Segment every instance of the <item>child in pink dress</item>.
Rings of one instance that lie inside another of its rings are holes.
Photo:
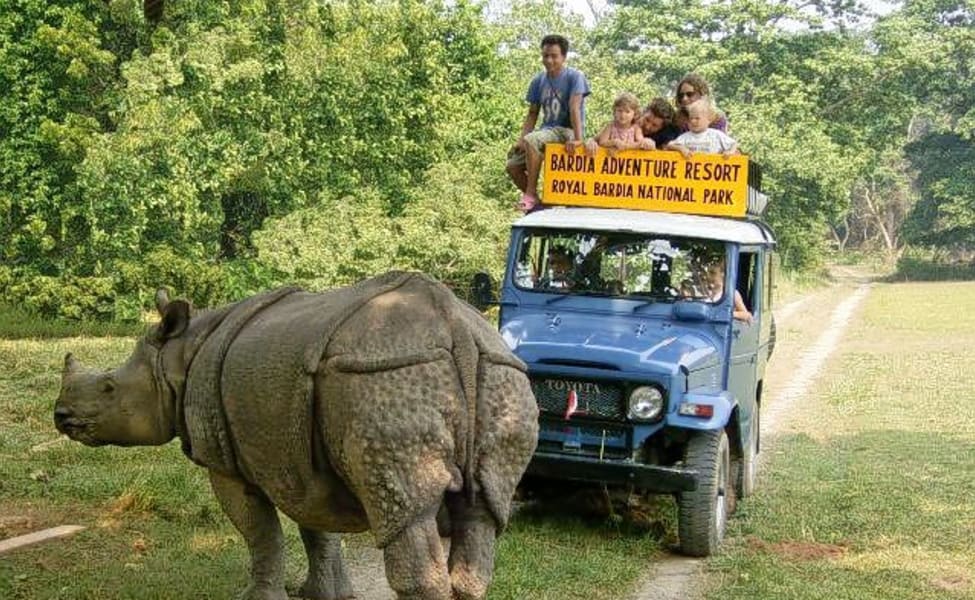
[[[628,93],[622,93],[614,102],[613,106],[614,120],[603,128],[596,138],[586,144],[586,149],[590,154],[594,152],[596,145],[608,148],[611,155],[620,150],[634,149],[639,147],[644,138],[639,122],[641,114],[639,102],[635,95]]]

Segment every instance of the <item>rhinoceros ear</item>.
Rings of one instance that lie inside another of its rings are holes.
[[[167,288],[161,287],[157,289],[155,296],[155,303],[157,310],[162,317],[165,313],[166,306],[169,304],[169,296]]]
[[[76,371],[80,369],[80,364],[78,360],[73,357],[73,354],[69,352],[65,356],[64,361],[63,374],[68,374]]]
[[[161,341],[169,340],[182,334],[186,329],[190,320],[190,306],[185,300],[176,300],[167,303],[162,311],[162,320],[157,330],[156,337]]]

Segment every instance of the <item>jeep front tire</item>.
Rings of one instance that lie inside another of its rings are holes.
[[[684,467],[697,472],[697,487],[694,491],[682,492],[678,497],[678,528],[680,551],[687,556],[706,557],[716,552],[723,538],[728,517],[734,507],[734,489],[732,477],[729,439],[725,430],[696,432],[689,438],[684,455]]]

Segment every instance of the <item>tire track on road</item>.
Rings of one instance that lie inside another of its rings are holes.
[[[769,401],[762,417],[762,430],[774,436],[784,412],[788,410],[796,400],[805,394],[827,359],[835,349],[847,327],[854,311],[868,294],[870,288],[870,284],[861,284],[854,292],[834,309],[830,316],[829,325],[816,341],[802,356],[799,368],[780,391]]]

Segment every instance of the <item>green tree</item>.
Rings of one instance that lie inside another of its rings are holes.
[[[975,242],[975,134],[975,74],[971,67],[975,62],[975,6],[964,0],[922,0],[906,2],[903,11],[881,25],[890,38],[900,31],[909,42],[903,45],[904,55],[913,55],[916,67],[913,71],[903,75],[903,84],[915,97],[925,99],[916,138],[905,149],[907,158],[915,173],[919,199],[906,222],[906,238],[913,243],[945,248],[972,247]]]
[[[811,3],[803,11],[786,3],[766,1],[719,3],[703,1],[640,0],[616,3],[615,9],[601,21],[593,37],[597,51],[612,56],[622,74],[641,76],[669,97],[678,80],[688,72],[698,72],[710,81],[719,107],[727,113],[741,148],[763,166],[764,187],[772,199],[767,215],[776,230],[787,265],[799,268],[817,263],[829,223],[841,216],[849,204],[849,193],[860,167],[861,149],[844,128],[841,110],[824,115],[823,110],[872,67],[863,59],[865,39],[840,28],[825,29],[824,24],[842,22],[862,14],[854,3]]]
[[[683,73],[697,70],[709,79],[742,147],[764,167],[769,213],[789,267],[816,265],[827,231],[856,231],[896,253],[904,239],[924,244],[968,244],[975,84],[970,67],[975,48],[972,8],[965,0],[913,0],[868,27],[850,25],[865,14],[856,2],[841,0],[796,4],[764,0],[718,3],[702,0],[628,0],[616,3],[592,31],[552,0],[532,0],[496,14],[475,0],[342,0],[143,1],[9,0],[0,11],[0,295],[55,314],[132,316],[160,282],[208,304],[287,280],[328,288],[392,267],[422,269],[458,283],[480,269],[500,273],[514,192],[502,165],[525,114],[524,92],[531,76],[540,70],[538,42],[547,33],[563,33],[573,42],[568,63],[586,71],[594,90],[586,105],[590,135],[611,116],[610,103],[624,89],[646,99],[669,94]],[[907,237],[898,229],[907,217]]]
[[[85,250],[83,209],[76,185],[75,166],[83,160],[93,136],[110,126],[110,113],[114,100],[116,55],[104,47],[102,36],[110,18],[106,9],[96,4],[31,0],[10,0],[0,10],[0,172],[0,243],[4,264],[13,269],[27,269],[51,276],[82,262]]]
[[[972,139],[949,133],[933,133],[908,146],[911,165],[916,170],[916,182],[920,196],[906,226],[906,234],[913,243],[944,248],[975,247],[975,144]]]
[[[228,5],[197,0],[168,4],[146,24],[135,0],[89,5],[76,0],[61,7],[20,0],[21,5],[53,23],[34,32],[20,10],[0,10],[5,42],[6,78],[17,93],[4,97],[5,122],[9,124],[3,188],[5,266],[2,282],[24,281],[43,271],[56,278],[91,276],[108,279],[119,298],[142,295],[158,282],[148,282],[150,257],[179,257],[167,277],[197,291],[197,302],[211,303],[250,284],[202,285],[222,263],[233,267],[216,272],[254,274],[252,236],[268,218],[283,219],[297,211],[330,210],[326,198],[351,198],[351,203],[384,208],[377,221],[397,216],[423,197],[429,166],[453,157],[477,154],[486,143],[497,142],[509,111],[494,36],[476,4],[389,0],[380,3],[253,0]],[[40,68],[30,61],[41,49],[51,56]],[[48,116],[29,103],[34,98],[51,108]],[[30,295],[34,287],[8,285],[7,289]],[[37,173],[36,182],[17,179],[21,172]],[[485,173],[495,173],[493,166],[473,161]],[[499,186],[500,177],[488,177],[486,185]],[[352,273],[361,267],[340,265]]]

